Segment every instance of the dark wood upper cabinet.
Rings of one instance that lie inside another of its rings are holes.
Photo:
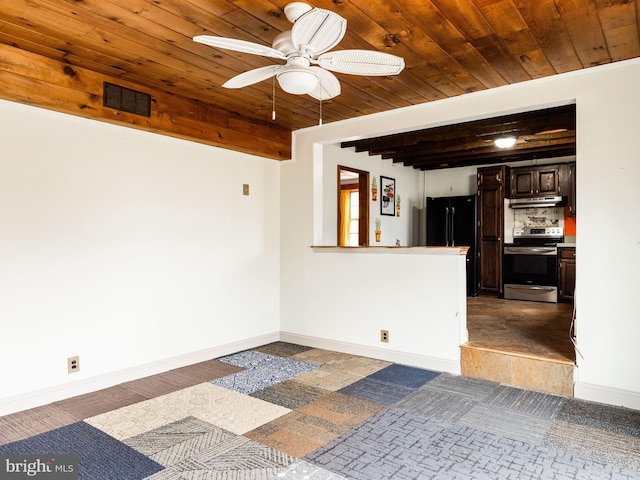
[[[513,168],[511,171],[511,181],[510,198],[522,198],[551,195],[568,195],[563,190],[560,179],[561,175],[561,164],[549,164],[551,165],[532,166]]]
[[[502,293],[502,255],[504,240],[504,200],[508,191],[509,167],[505,165],[500,166],[479,168],[477,173],[478,193],[478,264],[479,291]]]

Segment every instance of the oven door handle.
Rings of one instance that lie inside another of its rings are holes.
[[[509,284],[509,288],[515,289],[530,290],[534,290],[551,291],[555,290],[555,287],[534,286]]]
[[[558,250],[554,247],[549,248],[521,247],[505,247],[504,252],[505,254],[514,255],[551,255],[556,255]]]

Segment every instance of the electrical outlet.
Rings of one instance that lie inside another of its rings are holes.
[[[389,331],[387,330],[381,330],[380,335],[380,341],[384,343],[388,343],[389,341]]]
[[[248,196],[249,194],[249,184],[243,184],[243,195]]]
[[[79,356],[72,356],[74,357],[69,357],[67,360],[68,368],[68,372],[69,374],[79,372],[80,369]]]

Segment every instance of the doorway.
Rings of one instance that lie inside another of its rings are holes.
[[[337,245],[342,246],[369,246],[369,205],[368,196],[369,172],[349,167],[338,165],[338,236]]]

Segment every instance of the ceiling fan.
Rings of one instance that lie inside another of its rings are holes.
[[[307,94],[319,100],[330,99],[340,94],[340,84],[333,72],[357,75],[376,76],[394,75],[400,73],[404,67],[404,58],[382,52],[365,50],[341,50],[329,53],[342,39],[346,31],[346,20],[334,12],[314,7],[302,2],[293,2],[284,7],[285,17],[294,24],[290,31],[283,32],[276,37],[271,47],[243,40],[205,35],[194,36],[193,40],[213,47],[285,60],[286,64],[261,67],[239,74],[221,85],[226,88],[241,88],[275,76],[282,89],[291,94]]]

